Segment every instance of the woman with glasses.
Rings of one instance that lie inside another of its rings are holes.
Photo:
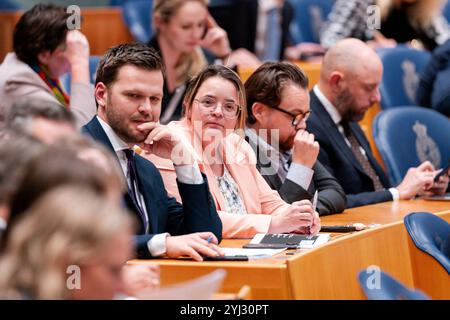
[[[244,88],[237,74],[228,68],[220,65],[213,65],[202,71],[188,83],[183,103],[185,118],[178,122],[170,122],[169,127],[183,132],[195,150],[196,160],[203,172],[207,175],[210,189],[223,224],[223,238],[251,238],[257,233],[317,233],[320,228],[320,220],[312,208],[310,201],[304,200],[289,205],[281,199],[277,192],[271,189],[257,170],[255,153],[243,138],[243,131],[247,115]],[[179,199],[176,184],[176,176],[172,163],[152,155],[146,155],[159,169],[163,177],[167,190]]]

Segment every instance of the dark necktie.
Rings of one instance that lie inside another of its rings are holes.
[[[379,178],[368,159],[366,156],[364,156],[360,148],[360,145],[355,135],[350,127],[348,122],[341,122],[342,127],[343,125],[345,135],[350,143],[352,152],[362,167],[364,171],[370,178],[372,180],[375,191],[385,190]]]
[[[124,150],[127,160],[127,166],[128,178],[130,183],[130,187],[129,187],[132,200],[140,216],[144,226],[145,233],[148,233],[149,225],[148,220],[143,209],[138,200],[140,194],[138,188],[137,172],[136,169],[134,151],[127,149]]]

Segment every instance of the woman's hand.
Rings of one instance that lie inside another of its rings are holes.
[[[228,37],[226,31],[219,27],[213,18],[209,13],[206,20],[206,26],[207,30],[205,35],[201,41],[200,44],[203,48],[207,49],[213,53],[216,56],[224,60],[228,57],[231,52]]]

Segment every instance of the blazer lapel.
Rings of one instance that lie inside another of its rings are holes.
[[[337,126],[332,119],[322,104],[313,91],[311,91],[311,100],[315,99],[317,108],[315,110],[322,123],[323,127],[326,128],[327,133],[340,151],[361,173],[366,174],[362,167],[345,141],[344,137],[339,131]]]

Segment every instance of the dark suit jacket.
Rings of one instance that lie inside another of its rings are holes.
[[[124,201],[130,211],[138,217],[140,224],[140,229],[136,237],[138,256],[142,258],[151,256],[147,246],[148,241],[156,234],[168,232],[172,235],[179,235],[197,232],[209,231],[213,232],[220,241],[222,233],[222,224],[209,191],[206,176],[204,183],[199,185],[187,184],[177,182],[180,194],[183,204],[178,203],[173,197],[169,197],[166,190],[161,176],[158,170],[151,162],[136,154],[136,168],[138,176],[138,185],[140,192],[142,192],[150,224],[150,234],[144,234],[144,227],[138,211],[133,202],[129,191],[124,196]],[[103,144],[108,148],[116,155],[112,145],[96,117],[94,117],[89,123],[82,128],[82,132],[88,135]]]
[[[258,14],[258,0],[234,0],[229,5],[209,7],[209,11],[220,27],[221,27],[227,32],[231,48],[234,50],[240,48],[244,48],[254,53],[255,53],[255,44],[257,24]],[[292,43],[289,30],[290,24],[293,18],[293,6],[286,0],[282,10],[282,37],[280,55],[280,61],[283,57],[285,48]]]
[[[320,145],[319,161],[324,165],[331,174],[335,176],[347,194],[347,208],[355,207],[392,200],[392,196],[388,189],[375,192],[372,181],[357,160],[352,151],[345,141],[343,136],[339,131],[337,127],[328,113],[313,91],[309,94],[311,99],[310,104],[312,112],[307,125],[309,131],[314,134],[316,139]],[[357,123],[351,122],[350,126],[357,138],[384,187],[387,188],[391,187],[388,178],[374,157],[369,144],[362,130]]]
[[[261,152],[258,152],[258,146],[247,138],[246,139],[254,150],[257,157],[257,167],[266,181],[273,190],[277,190],[283,200],[289,203],[305,199],[312,201],[315,191],[318,190],[318,199],[316,211],[322,216],[328,214],[341,213],[346,207],[346,196],[344,191],[337,181],[318,160],[313,167],[314,172],[312,180],[307,190],[302,187],[290,179],[286,179],[283,183],[277,174],[263,174],[261,166],[267,167],[267,164],[271,163],[269,158]]]

